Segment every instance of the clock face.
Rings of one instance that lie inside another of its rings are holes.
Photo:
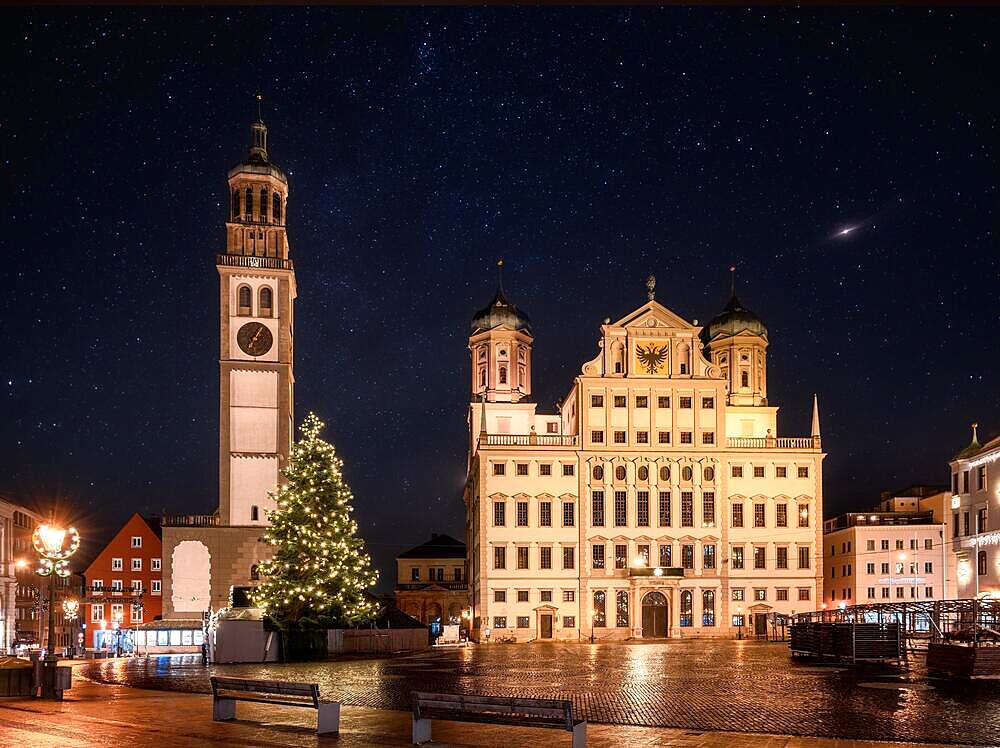
[[[242,351],[250,356],[257,357],[264,355],[269,351],[273,343],[273,336],[267,326],[259,322],[250,322],[243,325],[237,333],[237,342]]]

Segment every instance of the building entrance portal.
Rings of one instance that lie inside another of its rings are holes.
[[[540,617],[541,630],[540,631],[540,638],[545,639],[551,639],[553,632],[553,616],[549,614],[542,614]]]
[[[669,608],[665,596],[658,592],[649,592],[642,600],[642,638],[666,638],[668,629],[668,614]]]

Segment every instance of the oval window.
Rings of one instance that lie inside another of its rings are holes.
[[[615,470],[615,476],[617,480],[625,480],[626,476],[626,470],[624,466],[618,466]]]
[[[592,474],[594,480],[599,481],[603,480],[604,476],[603,466],[598,465],[593,468]]]
[[[706,467],[704,471],[704,481],[714,481],[715,476],[715,472],[713,467]]]
[[[686,481],[690,481],[693,476],[693,469],[689,466],[685,466],[682,470],[682,479]]]
[[[648,468],[645,466],[640,466],[638,469],[638,480],[644,481],[648,479]]]
[[[670,481],[670,468],[666,466],[660,467],[659,475],[661,481]]]

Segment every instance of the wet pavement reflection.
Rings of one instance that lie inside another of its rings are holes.
[[[588,644],[566,643],[501,644],[423,652],[389,658],[335,660],[317,663],[202,666],[198,656],[153,656],[126,661],[88,663],[81,672],[93,680],[159,689],[210,693],[210,674],[319,682],[324,697],[355,706],[408,710],[410,690],[571,699],[584,716],[591,722],[720,731],[740,731],[862,739],[1000,744],[1000,681],[952,681],[927,677],[919,657],[905,670],[824,666],[812,661],[791,662],[786,645],[741,641],[686,641],[645,644]]]

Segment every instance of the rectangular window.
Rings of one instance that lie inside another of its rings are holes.
[[[151,571],[161,571],[161,558],[152,558],[151,561]]]
[[[925,598],[931,598],[934,596],[933,593],[933,587],[926,587],[925,590]]]
[[[866,564],[866,573],[869,574],[875,574],[875,564],[874,562],[870,562]]]
[[[123,571],[123,558],[112,558],[112,571]]]
[[[112,580],[111,588],[113,594],[120,594],[123,589],[123,584],[122,580]]]
[[[985,464],[977,467],[977,490],[984,490],[986,486],[986,468]]]
[[[889,570],[890,564],[886,562],[882,562],[880,567],[881,569],[881,573],[884,574],[888,574]]]
[[[547,546],[543,546],[539,548],[540,555],[539,556],[539,564],[541,569],[552,569],[552,548]]]
[[[682,554],[682,568],[687,569],[694,569],[694,545],[690,544],[684,544],[681,546]]]
[[[804,504],[799,507],[798,518],[798,528],[805,528],[809,527],[809,506]]]
[[[636,444],[648,444],[648,431],[636,431]]]
[[[760,528],[765,527],[765,504],[761,503],[754,503],[754,528]]]
[[[766,569],[766,548],[762,546],[754,546],[754,569]]]
[[[575,590],[563,590],[562,594],[562,598],[563,602],[575,602]]]
[[[131,558],[131,571],[142,571],[142,558]]]
[[[524,527],[528,526],[528,502],[522,502],[518,501],[516,507],[516,525],[520,527]]]
[[[607,592],[600,590],[593,592],[593,606],[592,625],[596,628],[601,628],[606,627],[606,602]]]
[[[876,591],[875,587],[868,587],[867,590],[867,598],[870,599],[874,599],[876,596]]]
[[[732,600],[734,601],[741,602],[745,600],[745,595],[744,588],[732,588]]]
[[[777,588],[776,591],[776,600],[781,601],[788,601],[789,598],[788,593],[789,592],[787,588]]]
[[[636,396],[635,401],[635,406],[638,410],[638,408],[648,408],[648,396]]]
[[[591,441],[594,443],[604,443],[604,434],[603,430],[592,430],[591,435]]]
[[[716,546],[713,544],[705,544],[703,547],[703,569],[716,569]]]
[[[658,518],[660,527],[669,527],[671,524],[671,499],[669,491],[660,491],[659,494]]]
[[[738,478],[743,478],[743,467],[735,465],[731,467],[731,477]]]
[[[103,580],[99,579],[94,579],[91,586],[92,591],[95,595],[99,595],[103,593],[103,586],[104,588]]]
[[[798,569],[806,569],[810,568],[810,548],[807,546],[803,546],[798,548]]]
[[[809,467],[797,467],[797,476],[800,478],[809,478]]]
[[[506,602],[506,590],[494,590],[494,602],[501,603]]]
[[[505,476],[505,463],[493,463],[493,476]]]
[[[715,525],[715,492],[704,491],[702,497],[703,525],[711,527]]]
[[[605,569],[605,544],[592,544],[592,568],[597,569]]]
[[[563,503],[563,527],[571,527],[575,526],[575,503],[568,501]]]
[[[953,516],[953,536],[958,538],[959,534],[959,513],[955,513]]]
[[[787,466],[776,466],[775,470],[777,478],[787,478]]]
[[[575,627],[575,616],[563,616],[563,627],[571,629]]]
[[[157,595],[161,593],[161,580],[151,580],[151,592],[153,595]]]
[[[705,445],[713,445],[715,442],[714,436],[714,432],[710,431],[702,432],[702,443]]]
[[[658,444],[670,444],[670,432],[666,431],[658,431]]]
[[[776,527],[788,527],[787,516],[787,504],[783,503],[776,504]]]
[[[788,569],[788,551],[787,547],[780,546],[776,548],[776,569]]]
[[[593,526],[603,527],[605,523],[604,498],[604,491],[595,491],[591,493],[592,499],[592,516],[591,520]]]
[[[875,541],[873,540],[867,540],[866,543],[866,550],[870,552],[875,550]]]
[[[969,483],[970,471],[965,469],[962,474],[963,482],[962,480],[963,486],[963,493],[969,493]]]
[[[924,565],[924,573],[927,574],[932,574],[933,572],[933,563],[931,562],[925,562]]]
[[[810,588],[798,588],[798,601],[806,601],[810,600]]]
[[[659,566],[664,567],[672,567],[672,544],[659,544]]]
[[[909,544],[910,550],[917,550],[918,548],[918,543],[917,539],[913,538],[911,538]]]
[[[670,408],[670,396],[660,396],[657,398],[658,408]]]
[[[411,581],[420,581],[420,571],[419,567],[411,567]]]
[[[516,593],[518,603],[525,603],[529,602],[529,590],[518,590]]]
[[[142,548],[142,540],[141,536],[131,536],[131,548]]]
[[[890,548],[890,541],[887,539],[882,539],[880,542],[880,549],[883,551],[888,551]]]
[[[91,622],[97,622],[101,621],[104,617],[104,608],[103,604],[93,604],[91,607]]]
[[[627,407],[627,397],[624,395],[615,395],[613,400],[615,408],[623,408]]]
[[[539,525],[545,527],[549,527],[552,525],[551,514],[551,502],[547,501],[539,502]]]
[[[741,546],[733,546],[732,551],[732,568],[737,569],[744,569],[744,548]]]
[[[516,568],[520,570],[524,570],[529,568],[528,557],[528,547],[524,546],[518,546],[516,550]]]
[[[506,548],[503,546],[494,547],[494,569],[506,569]]]
[[[525,629],[529,628],[529,616],[516,616],[516,627],[520,629]]]
[[[933,540],[930,538],[928,538],[924,540],[924,549],[927,550],[933,550]]]
[[[552,472],[551,471],[552,465],[547,463],[543,463],[538,466],[540,476],[551,476]]]
[[[494,501],[494,526],[505,526],[505,502],[499,501]]]
[[[753,478],[765,478],[765,466],[753,466]]]
[[[692,398],[690,397],[683,396],[679,398],[679,408],[684,409],[690,409],[692,406]]]
[[[134,594],[141,594],[143,590],[142,580],[131,580],[131,589]]]
[[[680,434],[680,444],[692,444],[692,432],[688,431],[681,431]]]
[[[694,527],[693,516],[693,492],[681,492],[681,527]]]
[[[604,399],[603,395],[591,395],[591,407],[604,407]]]
[[[649,526],[649,491],[637,491],[637,525],[647,527]]]
[[[130,607],[130,622],[135,623],[142,623],[143,620],[142,605],[132,604]]]
[[[702,409],[714,409],[714,397],[702,397]]]
[[[982,533],[986,531],[987,511],[985,508],[977,509],[976,533]]]
[[[540,602],[552,602],[552,590],[540,590]]]
[[[615,569],[623,569],[627,568],[627,545],[623,544],[617,544],[614,546],[615,550]]]
[[[624,527],[627,523],[627,504],[626,499],[627,495],[625,491],[614,491],[614,525],[617,527]]]
[[[562,464],[562,473],[564,477],[571,477],[575,475],[575,466],[572,464]]]
[[[966,537],[971,534],[970,518],[970,512],[966,510],[963,514],[963,533]]]
[[[650,566],[650,546],[647,544],[641,544],[637,546],[637,557],[643,559],[643,566]]]
[[[516,476],[529,476],[529,465],[526,463],[515,463],[515,472]]]
[[[565,570],[575,569],[575,548],[571,547],[563,547],[563,561],[562,568]]]
[[[614,431],[614,443],[619,444],[626,444],[626,431]]]
[[[744,508],[742,503],[732,504],[732,527],[742,528],[744,525]]]
[[[506,616],[495,616],[493,619],[493,625],[494,629],[505,629],[507,626],[507,620]]]
[[[616,593],[616,626],[620,628],[629,626],[629,596],[628,592],[623,590]]]
[[[766,588],[754,588],[754,601],[766,601],[767,598],[766,593]]]

